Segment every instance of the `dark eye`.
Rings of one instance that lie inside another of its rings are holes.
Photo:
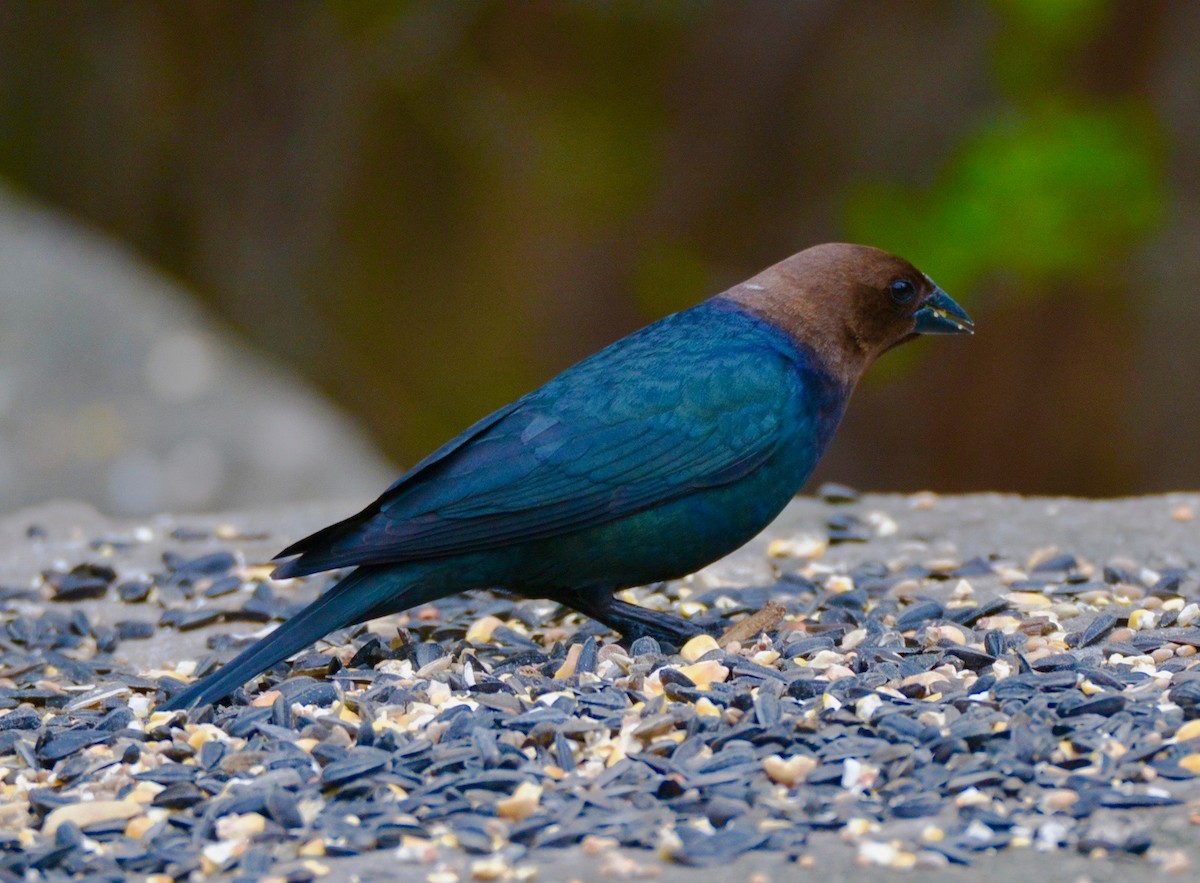
[[[913,283],[909,279],[900,278],[892,281],[889,287],[891,299],[898,305],[906,305],[912,302],[916,294],[916,289]]]

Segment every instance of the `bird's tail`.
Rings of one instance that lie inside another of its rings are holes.
[[[159,706],[163,710],[177,710],[214,702],[226,696],[251,678],[334,630],[392,612],[398,612],[441,597],[446,593],[441,587],[412,579],[414,575],[408,568],[380,567],[360,567],[290,619],[243,651],[232,660]]]

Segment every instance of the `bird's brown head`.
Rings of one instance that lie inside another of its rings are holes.
[[[905,260],[875,248],[853,244],[833,243],[812,247],[774,265],[722,295],[767,320],[816,353],[825,368],[851,386],[882,352],[924,333],[971,333],[974,325],[968,315],[922,272]]]

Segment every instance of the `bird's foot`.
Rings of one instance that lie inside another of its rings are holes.
[[[607,592],[601,595],[585,599],[573,598],[570,606],[599,621],[621,634],[623,644],[630,644],[642,637],[650,637],[663,644],[678,648],[695,636],[705,633],[705,629],[673,615],[655,611],[616,599]]]

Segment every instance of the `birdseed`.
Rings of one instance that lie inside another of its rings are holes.
[[[0,823],[18,836],[0,836],[0,878],[40,875],[120,879],[129,875],[262,877],[279,863],[391,850],[404,861],[433,862],[455,848],[473,857],[465,873],[477,880],[524,879],[560,847],[648,849],[684,866],[721,866],[751,851],[774,852],[802,863],[816,832],[837,831],[862,863],[912,870],[971,863],[982,853],[1029,847],[1137,857],[1153,854],[1156,830],[1137,816],[1147,808],[1183,805],[1200,774],[1200,569],[1154,561],[1092,561],[1062,548],[1015,560],[993,552],[964,560],[892,550],[892,560],[841,559],[842,548],[865,549],[946,501],[919,495],[885,521],[850,489],[830,487],[821,556],[768,554],[779,578],[770,586],[712,587],[685,579],[631,591],[634,600],[660,610],[693,605],[693,621],[720,623],[727,636],[695,638],[677,651],[645,638],[625,648],[600,626],[553,604],[476,592],[336,634],[239,690],[228,704],[182,712],[154,712],[154,705],[229,654],[238,641],[214,635],[214,655],[165,673],[123,671],[114,652],[161,629],[191,630],[218,622],[280,622],[299,607],[232,548],[168,551],[155,574],[122,567],[128,544],[107,539],[105,564],[82,560],[41,574],[41,610],[19,590],[0,599],[5,654],[0,662]],[[68,605],[103,596],[160,615],[105,624]],[[185,544],[233,542],[195,530],[173,538]]]

